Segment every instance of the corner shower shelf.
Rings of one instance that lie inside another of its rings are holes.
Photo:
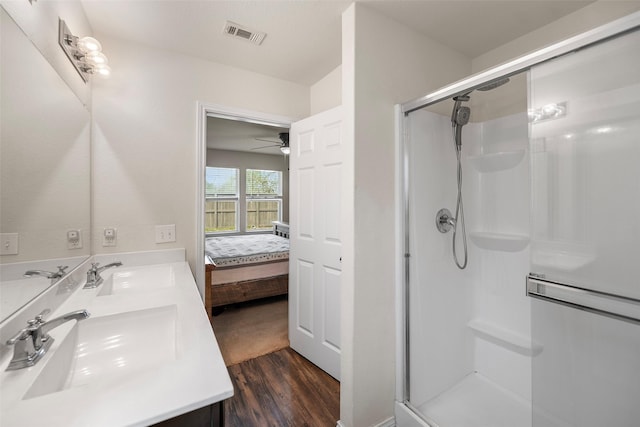
[[[543,348],[540,344],[534,342],[528,337],[483,319],[473,319],[467,324],[479,337],[498,344],[504,347],[512,350],[518,353],[528,356],[535,356],[541,353]]]
[[[484,173],[491,172],[495,172],[512,168],[519,164],[524,156],[525,150],[520,148],[519,150],[507,151],[487,154],[483,154],[475,156],[470,156],[469,160],[474,167],[480,172]]]
[[[474,244],[480,248],[499,251],[512,252],[522,251],[529,243],[529,237],[524,235],[499,233],[481,232],[470,232],[469,235]]]

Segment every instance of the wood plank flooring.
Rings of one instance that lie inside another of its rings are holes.
[[[225,426],[230,427],[335,427],[339,416],[339,382],[334,379],[294,351],[288,347],[287,348],[234,365],[228,368],[234,388],[234,396],[225,402]]]

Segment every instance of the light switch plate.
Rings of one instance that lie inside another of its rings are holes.
[[[18,233],[0,233],[0,255],[18,255],[18,242],[19,240]]]
[[[155,239],[156,243],[166,243],[175,242],[176,240],[175,228],[175,224],[168,225],[159,225],[155,227]]]

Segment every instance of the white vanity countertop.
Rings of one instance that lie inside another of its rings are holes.
[[[0,367],[0,384],[1,400],[0,427],[32,426],[36,424],[65,427],[78,426],[144,426],[159,422],[225,399],[233,395],[233,388],[224,362],[187,262],[147,266],[111,268],[101,273],[106,282],[95,289],[87,290],[80,288],[58,309],[46,318],[51,319],[74,310],[85,309],[92,315],[84,322],[116,314],[158,308],[175,314],[175,319],[169,328],[162,324],[171,338],[175,330],[175,348],[170,343],[172,356],[161,362],[167,343],[154,345],[152,341],[136,343],[137,353],[141,346],[146,346],[152,364],[122,374],[104,375],[87,383],[29,399],[23,399],[38,377],[75,327],[76,321],[71,321],[49,332],[55,341],[46,355],[34,367],[5,372],[11,355],[3,355]],[[153,289],[125,290],[112,295],[98,296],[110,277],[122,271],[136,271],[150,268],[170,269],[174,285]],[[135,322],[136,314],[132,313],[131,321]]]

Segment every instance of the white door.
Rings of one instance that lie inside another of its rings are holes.
[[[342,136],[341,131],[342,119],[341,106],[294,123],[290,130],[290,248],[289,271],[289,346],[335,378],[340,380],[340,328],[341,258],[341,210]]]

